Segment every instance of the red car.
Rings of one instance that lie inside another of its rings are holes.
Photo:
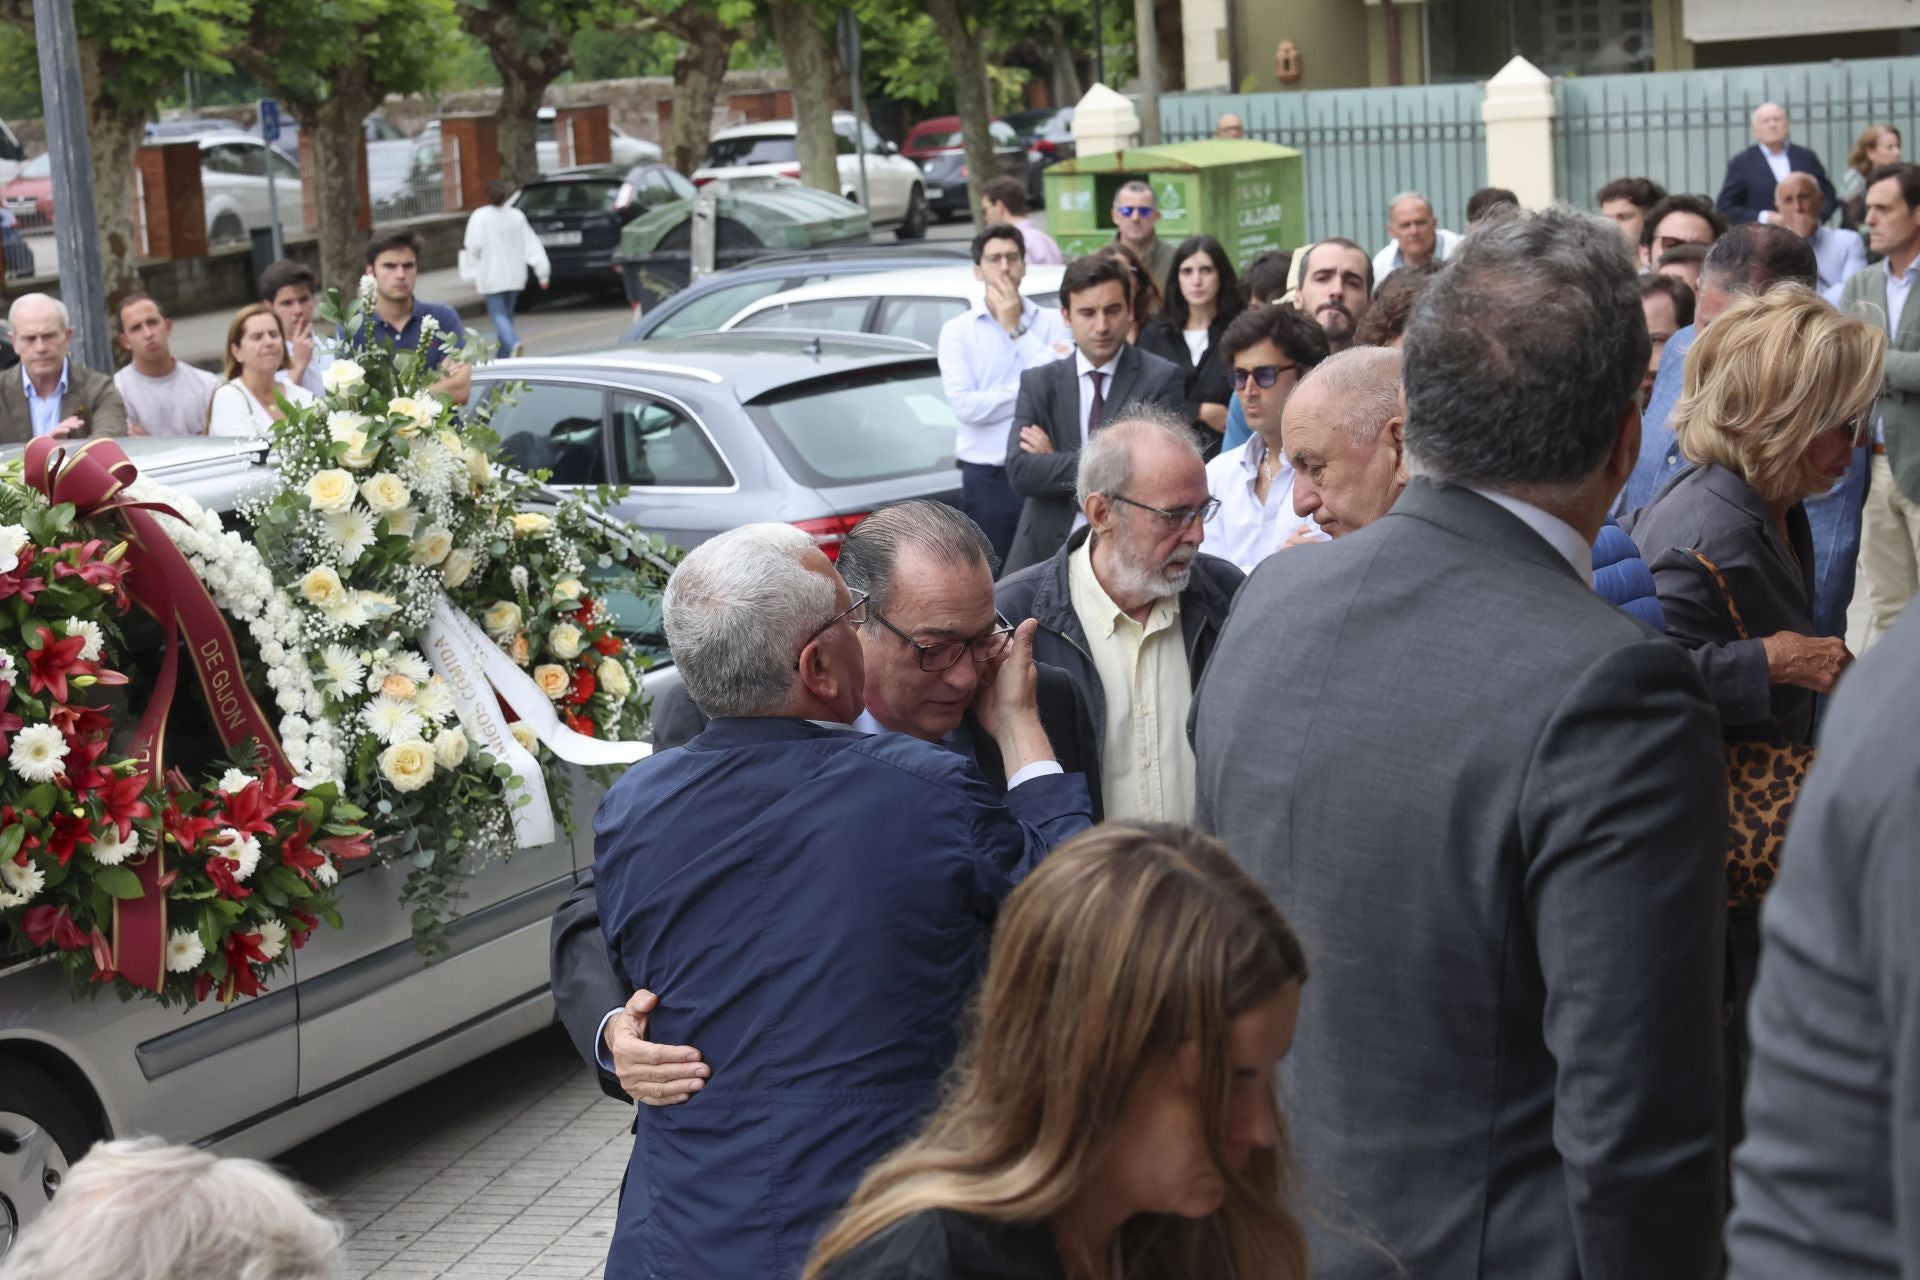
[[[951,115],[921,121],[908,131],[901,153],[921,166],[927,177],[926,195],[929,208],[941,222],[969,216],[961,120]],[[1029,207],[1040,206],[1041,188],[1038,180],[1040,166],[1009,124],[997,117],[989,121],[998,173],[1018,179],[1027,192]]]
[[[14,180],[0,186],[0,204],[14,214],[23,228],[51,225],[53,213],[50,154],[44,153],[26,162]]]

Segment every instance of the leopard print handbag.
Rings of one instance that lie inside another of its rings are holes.
[[[1724,744],[1729,780],[1729,829],[1726,859],[1727,903],[1729,909],[1757,906],[1776,879],[1782,850],[1793,808],[1814,758],[1814,748],[1796,743],[1748,741]],[[1697,549],[1688,550],[1715,580],[1740,639],[1751,638],[1720,570]]]

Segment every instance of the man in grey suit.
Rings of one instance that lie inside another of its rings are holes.
[[[0,377],[0,444],[23,444],[38,436],[78,439],[128,434],[125,404],[109,373],[87,369],[68,359],[73,327],[65,304],[47,294],[31,293],[15,298],[8,315],[13,344],[20,358],[20,369]]]
[[[1751,1024],[1754,1055],[1746,1096],[1747,1137],[1734,1155],[1735,1206],[1728,1243],[1733,1275],[1745,1280],[1860,1280],[1920,1276],[1920,961],[1912,924],[1920,912],[1920,876],[1915,875],[1915,832],[1920,830],[1920,738],[1920,618],[1908,617],[1847,674],[1825,718],[1819,758],[1796,807],[1777,883],[1762,916],[1765,960],[1753,998]]]
[[[1285,909],[1312,957],[1315,978],[1289,1061],[1290,1124],[1306,1187],[1334,1224],[1313,1239],[1315,1277],[1443,1277],[1450,1280],[1702,1280],[1714,1273],[1724,1195],[1722,1028],[1726,784],[1716,712],[1687,654],[1593,592],[1590,548],[1637,453],[1637,385],[1650,351],[1632,258],[1610,223],[1559,208],[1481,228],[1416,308],[1404,340],[1405,452],[1414,477],[1390,513],[1343,538],[1268,558],[1243,587],[1194,704],[1198,823],[1218,834]]]
[[[1062,310],[1077,347],[1073,355],[1026,370],[1021,377],[1006,463],[1008,483],[1025,500],[1003,572],[1009,574],[1052,557],[1081,523],[1075,496],[1079,449],[1086,439],[1133,401],[1178,408],[1185,394],[1184,375],[1176,364],[1136,348],[1126,340],[1132,317],[1129,270],[1116,258],[1091,256],[1072,262],[1063,275],[1059,292]]]

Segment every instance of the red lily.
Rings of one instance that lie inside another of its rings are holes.
[[[121,840],[127,840],[134,821],[152,816],[153,810],[145,798],[150,775],[138,773],[126,776],[111,775],[109,780],[94,789],[94,797],[102,807],[101,821],[111,823],[116,827]]]
[[[68,907],[43,905],[28,910],[22,917],[21,924],[29,939],[35,946],[43,946],[50,940],[62,950],[79,950],[90,946],[87,936],[79,930],[71,918]]]
[[[29,605],[33,604],[37,595],[46,589],[44,579],[30,574],[30,568],[36,551],[31,545],[22,549],[16,569],[0,575],[0,601],[19,595]]]
[[[309,936],[319,926],[319,918],[297,907],[289,907],[289,913],[298,923],[289,926],[290,944],[296,950],[304,946]]]
[[[575,672],[568,700],[575,705],[583,705],[591,699],[597,688],[597,680],[592,669],[586,666],[581,666]]]
[[[162,814],[164,831],[172,837],[182,852],[191,852],[197,848],[201,839],[217,825],[208,818],[183,813],[176,803],[169,804]]]
[[[294,868],[310,884],[315,884],[309,871],[324,864],[325,856],[310,847],[309,839],[313,831],[311,824],[303,820],[281,845],[280,858],[283,864]]]
[[[107,751],[108,743],[104,738],[77,741],[70,738],[62,772],[69,790],[83,797],[111,781],[115,776],[111,769],[103,768],[97,764],[98,758]]]
[[[90,823],[85,817],[77,817],[61,810],[51,817],[51,829],[47,843],[47,851],[57,858],[63,867],[67,865],[80,843],[92,844],[93,834]]]
[[[59,558],[53,568],[54,578],[61,579],[77,576],[91,586],[111,585],[116,593],[123,591],[122,580],[127,570],[127,562],[123,559],[110,565],[102,557],[105,541],[96,539],[83,543],[67,543],[57,549],[56,554]],[[79,551],[78,564],[66,559],[66,552]]]
[[[66,703],[69,695],[67,679],[69,674],[88,674],[92,667],[78,658],[87,641],[83,636],[56,638],[50,629],[43,626],[38,629],[41,648],[28,650],[26,656],[30,668],[29,693],[49,690],[56,702]]]
[[[204,1002],[210,994],[214,980],[212,974],[203,972],[196,978],[194,988],[194,999],[196,1003]]]
[[[236,932],[228,935],[225,946],[225,954],[228,964],[229,980],[228,999],[234,990],[249,996],[256,996],[266,991],[252,968],[255,963],[265,964],[269,961],[260,948],[262,934]]]
[[[13,692],[13,685],[0,682],[0,756],[4,756],[8,749],[10,740],[9,735],[24,727],[24,722],[21,717],[5,710]]]
[[[207,859],[205,866],[208,876],[215,883],[216,889],[221,895],[236,901],[250,897],[252,891],[241,885],[235,876],[239,869],[239,861],[216,853]]]
[[[236,794],[217,793],[223,798],[224,808],[213,815],[216,825],[267,836],[275,835],[275,827],[271,820],[276,809],[263,781],[247,787]]]
[[[93,981],[100,982],[110,981],[117,974],[112,965],[112,955],[109,943],[103,932],[96,926],[90,939],[96,970],[92,976]]]
[[[271,806],[274,813],[300,812],[305,806],[303,790],[289,782],[283,783],[276,769],[269,766],[256,786]]]
[[[363,829],[351,836],[330,836],[319,841],[320,847],[338,860],[349,860],[367,857],[371,852],[369,831]]]
[[[58,727],[71,745],[92,741],[103,741],[110,735],[113,723],[111,716],[99,708],[73,703],[54,703],[48,711],[49,721]]]

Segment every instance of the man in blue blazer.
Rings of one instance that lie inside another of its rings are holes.
[[[1756,144],[1731,157],[1716,205],[1733,223],[1771,222],[1778,183],[1790,172],[1807,172],[1819,185],[1822,195],[1820,219],[1824,223],[1836,206],[1836,192],[1820,160],[1812,150],[1788,142],[1788,115],[1781,105],[1769,102],[1757,107],[1752,116],[1752,132]]]
[[[693,700],[714,718],[694,740],[635,765],[609,792],[596,818],[596,894],[614,972],[627,988],[659,993],[649,1026],[662,1042],[699,1045],[713,1075],[685,1105],[641,1110],[607,1276],[797,1276],[819,1232],[871,1164],[903,1139],[930,1109],[1002,899],[1051,846],[1091,824],[1085,779],[1062,773],[1034,708],[1031,622],[1017,630],[975,711],[997,742],[1010,785],[1001,797],[963,755],[905,734],[867,735],[849,727],[863,709],[865,596],[853,593],[807,536],[787,525],[757,524],[727,532],[691,552],[669,581],[663,605],[667,641]]]

